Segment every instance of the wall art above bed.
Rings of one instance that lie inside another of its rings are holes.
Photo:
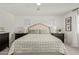
[[[65,31],[72,31],[72,17],[71,16],[67,18],[65,20]]]

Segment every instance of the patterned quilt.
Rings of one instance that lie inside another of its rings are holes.
[[[26,35],[18,39],[13,42],[8,54],[11,55],[9,54],[22,53],[30,54],[33,53],[39,53],[48,52],[46,53],[50,52],[48,53],[58,52],[63,54],[67,54],[67,48],[66,50],[65,46],[60,39],[57,38],[50,34],[30,34]]]

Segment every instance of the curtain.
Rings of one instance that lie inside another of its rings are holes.
[[[78,45],[79,45],[79,9],[77,10],[77,16],[76,16],[76,29],[78,29],[76,30],[77,33],[76,33],[77,34],[77,42],[78,42]],[[79,46],[78,47],[79,47]]]
[[[77,32],[78,34],[77,29],[77,19],[78,11],[74,11],[72,15],[72,35],[73,39],[72,44],[74,47],[78,47],[78,39],[77,36],[78,36]]]

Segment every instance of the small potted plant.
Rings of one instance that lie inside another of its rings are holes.
[[[62,33],[60,32],[63,30],[59,29],[57,31],[58,33]]]

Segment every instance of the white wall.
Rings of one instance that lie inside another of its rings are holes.
[[[4,11],[0,11],[0,27],[4,27],[5,28],[7,32],[11,32],[13,24],[14,24],[14,15],[13,15],[9,13]]]
[[[59,28],[63,29],[64,27],[64,21],[62,16],[16,16],[8,12],[1,10],[0,11],[0,27],[5,27],[7,32],[11,32],[14,31],[16,27],[22,27],[20,26],[26,27],[27,25],[27,21],[30,20],[30,23],[31,25],[37,23],[42,23],[46,24],[50,26],[52,26],[52,29],[55,25],[58,29]]]
[[[62,16],[16,16],[15,19],[15,27],[19,27],[22,26],[26,27],[27,25],[27,21],[29,21],[31,25],[37,23],[43,23],[47,25],[52,26],[52,29],[55,25],[58,29],[59,28],[63,29],[64,27],[64,21]]]

